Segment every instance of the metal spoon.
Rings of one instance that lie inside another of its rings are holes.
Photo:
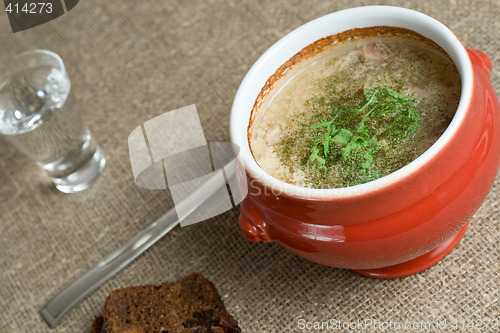
[[[66,313],[81,301],[151,246],[200,207],[210,198],[226,184],[220,182],[220,174],[216,174],[187,197],[184,201],[177,205],[177,210],[187,212],[184,216],[178,217],[175,209],[171,209],[165,214],[136,235],[118,249],[111,253],[86,272],[67,285],[41,308],[41,313],[43,317],[51,327],[55,327]],[[234,176],[234,169],[232,174],[226,168],[226,181]]]

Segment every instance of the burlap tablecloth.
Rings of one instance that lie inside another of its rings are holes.
[[[244,75],[260,54],[286,33],[312,19],[334,11],[359,5],[388,4],[412,8],[432,16],[451,28],[466,46],[483,50],[490,56],[495,68],[491,77],[496,90],[500,92],[500,4],[499,0],[461,1],[322,1],[146,1],[124,0],[109,1],[85,0],[60,18],[29,30],[12,34],[6,13],[0,14],[0,61],[23,51],[40,48],[54,51],[64,59],[73,84],[73,92],[92,132],[106,154],[108,163],[103,175],[88,191],[71,195],[58,193],[40,170],[4,140],[0,143],[0,332],[88,332],[93,320],[101,311],[106,296],[113,288],[175,280],[193,271],[201,272],[214,282],[229,310],[239,321],[244,332],[269,332],[334,331],[305,329],[306,324],[338,320],[345,325],[352,322],[371,320],[379,325],[352,330],[393,332],[389,323],[407,323],[414,326],[413,332],[438,331],[437,325],[446,321],[450,332],[450,323],[469,324],[471,320],[500,320],[499,289],[500,236],[499,217],[500,182],[496,183],[458,247],[434,267],[411,277],[393,280],[377,280],[361,277],[349,271],[321,266],[304,260],[271,243],[252,243],[244,239],[238,227],[238,208],[199,224],[175,229],[69,313],[56,329],[50,330],[39,314],[40,307],[62,287],[173,206],[169,191],[144,190],[135,185],[129,161],[127,139],[133,129],[150,118],[187,105],[196,104],[207,141],[227,141],[229,114],[234,95]],[[425,328],[424,323],[432,323],[432,329]]]

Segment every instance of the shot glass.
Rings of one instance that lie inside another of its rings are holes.
[[[7,140],[32,160],[47,173],[58,190],[65,193],[74,193],[87,189],[103,171],[106,161],[102,151],[93,139],[89,130],[82,119],[80,110],[71,97],[71,83],[62,60],[57,54],[46,50],[36,50],[23,53],[14,57],[0,65],[0,132]]]

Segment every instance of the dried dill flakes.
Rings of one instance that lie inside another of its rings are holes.
[[[285,141],[281,151],[281,161],[289,165],[290,151],[302,151],[301,167],[307,176],[310,186],[321,188],[356,185],[377,179],[405,165],[415,157],[411,152],[401,150],[400,146],[405,147],[404,141],[409,139],[419,129],[421,117],[419,110],[413,106],[414,98],[405,97],[402,93],[386,87],[360,90],[356,93],[345,93],[339,97],[332,99],[332,90],[336,89],[331,85],[326,85],[324,95],[307,101],[309,118],[300,116],[296,121],[299,129]],[[318,120],[318,114],[323,117]]]

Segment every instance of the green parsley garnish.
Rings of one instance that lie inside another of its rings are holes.
[[[350,172],[356,175],[353,183],[361,183],[381,177],[385,174],[374,167],[373,163],[383,143],[388,140],[395,141],[410,137],[418,130],[421,118],[420,113],[413,105],[414,99],[406,97],[401,93],[386,87],[362,90],[364,100],[361,106],[357,103],[345,103],[340,107],[335,107],[330,121],[320,120],[320,123],[309,127],[310,130],[314,130],[322,134],[314,140],[308,159],[306,164],[314,169],[319,168],[326,168],[335,163],[343,165],[345,174]]]

